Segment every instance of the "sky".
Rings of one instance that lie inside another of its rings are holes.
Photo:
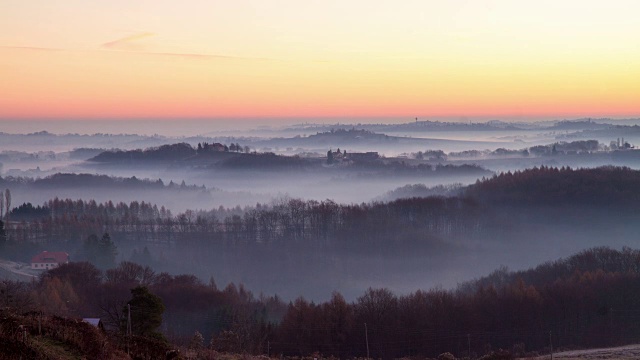
[[[152,0],[121,0],[97,1],[1,0],[0,5],[0,119],[252,119],[357,118],[500,119],[506,120],[593,117],[640,117],[640,1],[541,0],[535,1],[495,0],[414,0],[394,1],[372,0],[245,0],[223,1],[199,0],[170,1]]]

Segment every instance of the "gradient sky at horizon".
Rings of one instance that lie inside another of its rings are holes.
[[[399,117],[487,119],[539,119],[581,117],[640,117],[640,2],[617,0],[604,1],[422,0],[389,1],[343,0],[308,0],[164,1],[138,0],[85,1],[3,0],[0,6],[0,119],[169,118],[230,118]]]

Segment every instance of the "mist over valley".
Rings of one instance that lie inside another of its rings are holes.
[[[286,137],[235,136],[231,137],[197,136],[182,137],[129,135],[2,134],[0,196],[3,240],[0,273],[6,286],[40,279],[35,287],[57,292],[51,280],[74,287],[74,305],[57,305],[55,312],[73,317],[73,308],[109,319],[108,304],[122,302],[132,285],[144,285],[159,294],[167,309],[163,318],[164,333],[179,343],[196,331],[205,331],[217,351],[238,351],[245,345],[260,351],[254,335],[240,335],[246,344],[230,348],[226,339],[240,325],[258,331],[265,320],[278,329],[264,333],[283,354],[298,353],[286,344],[293,314],[315,303],[352,309],[371,325],[374,340],[386,332],[385,327],[361,312],[366,301],[410,302],[425,296],[428,303],[459,301],[479,302],[485,291],[502,291],[506,301],[521,287],[544,294],[553,281],[577,281],[557,266],[582,269],[584,276],[601,270],[614,275],[613,264],[599,257],[589,265],[581,261],[592,254],[631,257],[638,245],[640,190],[640,150],[635,149],[633,125],[618,139],[620,125],[578,121],[524,126],[506,123],[462,124],[430,122],[408,124],[285,128]],[[525,339],[534,350],[542,341],[508,329],[532,326],[530,322],[515,323],[503,319],[486,340],[507,347]],[[35,254],[67,253],[72,263],[50,271],[27,269]],[[189,301],[175,301],[174,285],[189,294],[195,290],[212,301],[188,307]],[[76,266],[95,277],[91,292],[65,274]],[[558,333],[558,340],[570,344],[595,344],[585,324],[576,330],[587,335],[573,339]],[[345,344],[324,350],[337,355],[360,354],[358,347],[350,348]],[[222,315],[225,308],[243,315],[261,308],[262,320]],[[382,345],[372,350],[381,356],[401,355],[391,347]],[[443,351],[453,344],[441,339],[439,347],[419,350],[430,354]],[[603,344],[625,343],[624,338],[611,336]],[[449,331],[464,338],[462,329],[453,324]],[[297,340],[299,345],[313,349],[312,340]],[[627,308],[630,303],[620,300],[618,307]],[[209,321],[209,316],[225,320],[221,323]]]
[[[0,25],[0,359],[175,360],[453,360],[634,359],[640,356],[640,161],[639,3],[630,0],[539,2],[503,0],[477,1],[187,1],[56,2],[10,1],[1,6]]]
[[[291,126],[283,128],[290,137],[216,137],[204,136],[176,137],[131,135],[58,135],[44,132],[27,135],[5,134],[2,187],[12,190],[15,206],[26,204],[35,207],[44,205],[41,215],[27,216],[21,221],[40,221],[59,212],[51,208],[51,201],[93,201],[97,204],[142,204],[155,210],[143,217],[148,230],[125,230],[104,219],[65,239],[55,235],[30,235],[18,242],[29,244],[27,252],[13,254],[25,262],[34,250],[51,248],[50,241],[73,254],[88,235],[109,232],[118,247],[118,261],[132,260],[146,248],[149,263],[160,271],[194,274],[204,280],[212,276],[222,283],[242,283],[253,290],[292,299],[300,295],[323,301],[336,289],[351,300],[369,287],[385,287],[401,293],[440,285],[447,288],[503,265],[517,270],[594,246],[634,246],[634,225],[628,222],[628,210],[614,214],[602,211],[600,205],[584,208],[573,199],[550,204],[526,204],[512,214],[509,206],[472,195],[479,184],[500,180],[514,172],[540,175],[540,169],[591,168],[598,174],[616,173],[600,167],[614,165],[637,169],[640,158],[628,139],[611,139],[610,144],[596,140],[580,140],[579,134],[589,131],[613,131],[622,125],[582,120],[539,124],[525,124],[496,122],[469,124],[422,122],[388,125]],[[334,216],[360,208],[365,219],[376,218],[380,207],[406,208],[413,197],[420,207],[435,206],[426,218],[410,220],[410,227],[394,228],[408,219],[383,225],[377,219],[370,223],[347,217],[326,228],[323,242],[305,232],[312,213],[330,205]],[[28,147],[30,141],[42,143],[43,138],[54,147],[64,144],[71,150],[30,152],[15,150],[17,145]],[[214,224],[210,230],[192,233],[198,221]],[[302,219],[293,220],[292,203],[302,204]],[[164,226],[175,227],[175,239],[159,230]],[[293,236],[288,230],[297,221],[303,232]],[[493,141],[460,141],[475,136]],[[394,136],[394,132],[413,132],[414,136]],[[178,225],[183,214],[188,214],[187,225]],[[534,190],[523,185],[517,189],[524,194]],[[570,193],[576,184],[565,183],[565,192]],[[607,235],[614,222],[618,236]],[[588,217],[591,227],[579,226]],[[178,246],[197,240],[197,246]],[[614,199],[602,199],[603,203],[614,204]],[[160,208],[167,210],[163,218],[159,214]],[[263,238],[270,225],[269,240]],[[464,213],[464,221],[453,215]],[[189,258],[187,264],[174,259]],[[241,231],[230,238],[229,231]],[[562,171],[557,177],[574,173]]]

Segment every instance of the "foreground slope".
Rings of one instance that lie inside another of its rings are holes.
[[[33,360],[62,360],[81,359],[104,360],[166,359],[178,358],[177,352],[171,350],[168,344],[159,340],[138,336],[133,336],[127,340],[114,334],[109,334],[103,330],[79,319],[48,315],[38,312],[30,312],[19,314],[11,308],[3,308],[0,312],[0,360],[28,359]]]
[[[0,359],[31,359],[35,360],[56,359],[103,359],[107,360],[130,359],[127,355],[117,350],[103,332],[92,326],[79,320],[67,319],[55,316],[45,316],[38,313],[32,313],[24,315],[19,315],[4,308],[0,313]]]

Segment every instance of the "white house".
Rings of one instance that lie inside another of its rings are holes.
[[[54,268],[61,264],[65,264],[69,262],[69,257],[68,253],[64,252],[53,252],[43,251],[43,252],[33,257],[31,261],[31,269],[42,270],[46,270]]]

